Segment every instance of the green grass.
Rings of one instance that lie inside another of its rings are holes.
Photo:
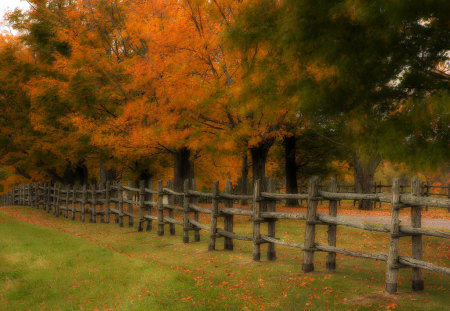
[[[159,238],[155,232],[136,232],[136,228],[121,228],[114,224],[92,224],[58,218],[44,212],[22,207],[0,208],[0,310],[243,310],[377,310],[382,309],[409,310],[445,310],[448,304],[450,277],[424,271],[426,290],[422,293],[410,293],[411,274],[410,269],[402,269],[400,273],[399,295],[392,297],[383,294],[386,263],[338,256],[338,270],[331,274],[325,270],[326,253],[317,253],[315,259],[316,272],[305,274],[301,273],[302,251],[295,249],[277,246],[277,262],[266,262],[264,253],[260,263],[254,263],[251,259],[252,242],[235,242],[235,251],[223,251],[222,239],[217,240],[218,251],[207,252],[208,234],[202,233],[201,242],[182,244],[180,226],[175,237],[167,235]],[[366,232],[354,229],[338,228],[338,246],[372,252],[386,251],[387,234]],[[424,260],[450,267],[450,243],[444,239],[424,238]],[[302,243],[304,227],[302,221],[282,221],[277,226],[277,236]],[[251,222],[244,218],[236,218],[235,231],[241,234],[250,234]],[[411,239],[403,238],[401,242],[401,255],[408,255]],[[326,243],[326,228],[318,228],[319,242]],[[208,218],[202,220],[208,224]]]

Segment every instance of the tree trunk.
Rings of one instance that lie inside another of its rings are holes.
[[[256,180],[261,180],[261,190],[266,190],[266,183],[265,168],[269,150],[274,143],[274,139],[269,139],[265,140],[256,146],[250,148],[251,155],[252,159],[252,163],[253,183],[254,184]]]
[[[241,183],[241,194],[245,195],[248,194],[248,160],[247,151],[246,151],[242,159],[241,179],[240,181]],[[248,200],[241,200],[241,205],[248,205]]]
[[[103,164],[103,161],[100,161],[100,183],[103,187],[105,186],[107,181],[111,181],[109,182],[115,181],[117,177],[117,173],[115,169],[106,169]]]
[[[185,147],[178,149],[174,154],[174,190],[178,192],[183,192],[183,184],[185,179],[194,179],[194,165],[190,158],[191,153],[189,149]]]
[[[368,159],[362,160],[354,152],[353,157],[354,175],[355,185],[355,189],[357,193],[373,193],[373,180],[376,169],[381,161],[381,156],[372,157]],[[373,205],[371,200],[360,200],[358,208],[361,210],[373,210]]]
[[[79,162],[75,164],[75,175],[79,185],[83,185],[88,184],[88,170],[85,164],[84,165],[84,160],[77,161]]]
[[[284,138],[283,143],[285,151],[285,165],[286,187],[286,192],[290,194],[298,194],[298,188],[296,172],[297,171],[296,158],[296,137],[293,135]],[[292,199],[286,201],[286,206],[294,206],[292,207],[298,206],[298,200]]]

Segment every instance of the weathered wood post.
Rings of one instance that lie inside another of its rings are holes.
[[[70,185],[66,185],[66,189],[65,204],[65,208],[64,217],[67,218],[68,218],[69,205],[70,195]]]
[[[336,247],[336,243],[337,225],[328,225],[328,245],[331,246]],[[334,271],[336,268],[336,253],[330,251],[328,254],[326,265],[328,271]],[[337,216],[337,200],[329,200],[329,215],[333,217]],[[329,184],[328,189],[329,192],[337,192],[337,185],[336,178],[332,177]],[[376,205],[376,201],[375,202]]]
[[[183,217],[183,243],[189,243],[189,232],[190,228],[189,221],[189,205],[190,201],[189,190],[189,181],[187,178],[184,182],[184,187],[183,206],[183,211],[184,209]]]
[[[36,208],[39,209],[39,203],[40,205],[39,199],[40,187],[40,183],[34,183],[34,188],[35,186],[34,193],[34,199]]]
[[[100,215],[100,221],[101,223],[105,223],[105,213],[104,209],[105,201],[104,202],[105,194],[105,183],[100,183],[98,188],[97,195],[100,199],[100,200],[97,199],[99,207]]]
[[[163,195],[163,181],[158,179],[157,184],[157,213],[158,225],[157,232],[158,236],[163,236],[164,234],[164,216]]]
[[[128,217],[129,223],[129,227],[133,227],[134,223],[134,217],[131,215],[134,215],[133,210],[133,191],[129,190],[126,191],[127,195],[128,205],[129,219]],[[132,183],[129,179],[128,183],[128,187],[131,188],[132,188]]]
[[[400,179],[396,178],[393,183],[392,188],[392,197],[391,220],[391,224],[390,239],[387,262],[386,283],[386,293],[393,294],[397,292],[398,271],[399,268],[398,261],[399,233],[400,233],[399,228],[400,224],[399,217],[399,211],[401,207],[400,198]]]
[[[424,288],[424,282],[421,268],[412,268],[412,291],[422,291]],[[422,234],[412,235],[412,258],[419,260],[422,260]],[[421,206],[411,206],[411,226],[414,228],[421,228]],[[411,183],[411,191],[412,195],[420,196],[420,182],[418,178],[412,178]]]
[[[143,227],[145,219],[144,218],[144,211],[145,205],[144,207],[145,197],[145,182],[144,180],[140,180],[139,183],[139,219],[138,230],[139,232],[143,231]]]
[[[152,219],[149,218],[147,221],[146,231],[151,231],[152,229],[152,223],[153,223]],[[151,193],[147,193],[146,196],[146,200],[152,202],[153,202],[153,194]],[[148,181],[148,189],[151,190],[153,189],[153,182],[150,178]],[[148,207],[148,214],[151,215],[153,214],[153,206],[151,203]]]
[[[200,241],[200,231],[201,229],[197,227],[194,227],[194,241],[196,241],[196,242]],[[198,196],[192,196],[190,201],[195,205],[198,205]],[[192,179],[192,190],[196,191],[197,189],[197,184],[195,179]],[[195,210],[194,213],[194,220],[197,222],[199,222],[199,212]]]
[[[109,179],[105,184],[105,221],[106,223],[110,223],[110,193],[111,185]]]
[[[47,210],[46,208],[47,213],[50,213],[51,209],[51,203],[52,201],[51,202],[52,195],[51,197],[52,191],[52,184],[50,183],[48,183],[47,192]]]
[[[167,197],[168,204],[173,206],[175,203],[175,199],[173,195],[172,194],[168,194]],[[170,235],[175,235],[175,224],[171,223],[169,225]],[[167,180],[167,182],[166,184],[169,189],[173,190],[173,184],[172,180]],[[169,209],[169,217],[173,219],[174,217],[174,209],[170,208],[172,209]]]
[[[314,262],[315,240],[315,229],[317,208],[318,200],[317,202],[318,190],[318,178],[319,177],[315,176],[310,179],[309,183],[308,192],[307,211],[306,216],[305,237],[303,259],[303,264],[302,269],[305,273],[309,272],[314,271]]]
[[[260,261],[261,253],[261,242],[260,225],[262,220],[261,215],[261,207],[262,203],[261,199],[261,180],[257,180],[254,184],[253,198],[252,209],[253,233],[253,261]]]
[[[210,233],[210,237],[208,249],[210,251],[215,250],[216,239],[217,235],[217,220],[219,211],[218,206],[219,208],[219,181],[215,181],[213,185],[213,189],[212,208],[211,212]]]
[[[123,214],[123,209],[124,201],[123,194],[124,188],[123,190],[122,182],[119,182],[117,186],[119,206],[119,215],[118,219],[119,223],[119,226],[122,227],[124,226],[123,222],[124,212]],[[117,216],[116,217],[117,219]]]
[[[233,232],[233,215],[231,214],[225,214],[224,217],[224,230],[229,232]],[[228,237],[224,237],[224,249],[229,250],[233,250],[233,239]],[[231,194],[232,190],[232,185],[230,181],[226,181],[225,184],[225,188],[224,192],[230,194]],[[226,208],[232,208],[233,206],[233,201],[232,199],[229,199],[225,200],[224,204]]]
[[[267,256],[268,260],[273,261],[277,260],[276,259],[276,255],[275,244],[270,242],[268,244],[267,252]],[[274,238],[275,238],[276,220],[277,219],[269,219],[268,222],[268,236]],[[276,181],[272,179],[268,179],[268,186],[267,191],[273,193],[277,192],[276,191]],[[276,210],[276,200],[270,200],[267,205],[267,211],[270,212],[275,212]]]
[[[450,198],[450,182],[447,187],[447,194],[449,200]],[[448,207],[448,212],[450,212],[450,207]]]
[[[87,197],[87,186],[85,183],[82,187],[82,196],[81,209],[81,213],[80,220],[83,222],[85,222],[86,207]]]
[[[430,181],[427,180],[426,185],[426,197],[429,197],[431,193],[431,185]],[[429,208],[427,204],[425,207],[426,212],[427,210],[428,212],[428,208]]]
[[[53,214],[57,216],[58,218],[59,214],[59,205],[58,207],[59,201],[59,184],[55,184],[54,186],[53,199]]]
[[[74,185],[72,187],[72,199],[71,214],[71,218],[74,222],[76,213],[77,197],[77,187],[78,186]]]
[[[97,214],[96,213],[97,197],[96,192],[97,194],[96,187],[97,189],[96,184],[92,184],[91,187],[91,221],[92,223],[96,223],[96,218]]]
[[[32,206],[33,205],[32,202],[32,197],[31,192],[32,184],[28,184],[27,186],[28,198],[28,206]]]

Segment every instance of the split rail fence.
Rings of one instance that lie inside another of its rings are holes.
[[[300,249],[304,252],[302,270],[306,272],[314,271],[314,256],[316,252],[328,252],[326,266],[328,271],[334,271],[336,267],[336,254],[383,261],[387,262],[386,283],[386,292],[393,294],[397,291],[398,272],[400,268],[412,268],[412,287],[415,291],[424,289],[423,269],[450,275],[450,268],[441,266],[424,261],[422,257],[422,235],[450,239],[450,233],[421,228],[421,207],[428,206],[450,208],[450,199],[423,196],[419,179],[413,178],[411,182],[410,193],[401,193],[400,178],[394,181],[391,193],[375,193],[367,194],[338,192],[336,179],[332,178],[326,190],[318,184],[318,178],[314,177],[309,182],[307,193],[297,194],[277,194],[275,181],[269,179],[264,185],[259,181],[254,182],[253,195],[242,195],[232,194],[231,182],[226,182],[224,191],[220,192],[218,180],[213,184],[212,193],[198,191],[195,180],[184,181],[184,192],[173,191],[173,184],[169,179],[164,187],[162,179],[158,181],[155,190],[150,182],[147,188],[143,180],[137,189],[129,182],[127,186],[117,183],[107,183],[103,186],[67,186],[33,183],[16,187],[0,198],[2,205],[23,205],[41,208],[50,213],[75,220],[77,214],[83,223],[88,216],[90,222],[96,222],[98,217],[103,222],[109,223],[112,215],[116,223],[123,227],[125,217],[130,227],[134,225],[134,220],[138,220],[138,231],[151,230],[155,221],[157,229],[157,234],[161,236],[165,234],[165,225],[168,225],[170,234],[175,235],[175,225],[182,227],[182,238],[184,243],[189,243],[190,237],[189,231],[193,231],[194,241],[200,241],[200,230],[209,231],[209,250],[215,250],[217,238],[224,238],[224,249],[233,250],[233,240],[241,240],[253,243],[253,261],[261,260],[261,244],[267,244],[267,260],[276,260],[276,244]],[[391,204],[391,225],[365,223],[347,220],[337,217],[337,203],[341,200],[364,200],[382,201]],[[387,253],[366,253],[337,247],[337,226],[343,226],[378,232],[389,233],[390,240]],[[304,245],[282,240],[276,237],[276,223],[284,219],[306,221],[305,230]],[[277,202],[288,199],[307,200],[306,213],[300,212],[295,213],[276,210]],[[253,230],[252,236],[239,235],[234,232],[234,215],[247,216],[252,220]],[[412,237],[412,256],[407,257],[399,255],[399,238]],[[316,226],[328,226],[328,245],[317,243],[315,238]],[[405,208],[411,208],[411,225],[400,225],[399,212]],[[317,212],[318,201],[329,201],[329,214],[322,214]],[[251,204],[251,209],[233,207],[234,202],[247,199]],[[199,213],[211,215],[209,224],[199,223]],[[198,201],[205,198],[212,202],[210,207],[200,206]],[[261,234],[261,225],[267,225],[267,235]],[[218,218],[223,218],[224,228],[218,228]],[[175,218],[175,210],[181,217]]]

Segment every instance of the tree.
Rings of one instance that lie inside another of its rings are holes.
[[[446,114],[431,112],[432,117],[421,124],[429,139],[422,139],[417,134],[418,141],[427,142],[423,145],[413,143],[411,127],[413,111],[422,110],[425,106],[436,107],[441,113],[443,99],[448,97],[449,75],[437,68],[448,60],[448,40],[446,19],[450,7],[443,1],[424,2],[420,1],[374,2],[325,1],[317,2],[290,0],[282,1],[262,0],[249,5],[238,20],[237,32],[241,34],[240,45],[262,45],[276,51],[284,61],[280,63],[278,58],[266,57],[259,73],[268,77],[276,76],[283,80],[282,91],[285,96],[297,99],[297,108],[320,132],[324,118],[333,127],[340,131],[345,139],[336,142],[347,146],[354,163],[357,190],[371,191],[367,186],[372,184],[373,172],[379,162],[380,156],[391,157],[400,149],[402,156],[406,155],[404,146],[442,146],[443,139],[449,135],[445,125]],[[414,161],[426,158],[425,148],[420,148],[421,157],[414,157]],[[396,135],[392,135],[392,128],[403,129]],[[362,201],[360,207],[365,209],[369,206]],[[440,164],[446,157],[439,156]],[[279,88],[281,84],[274,84],[273,88]],[[374,139],[382,143],[374,145]],[[253,88],[267,85],[261,83]],[[266,81],[263,77],[257,81]],[[443,155],[441,147],[439,154]]]

